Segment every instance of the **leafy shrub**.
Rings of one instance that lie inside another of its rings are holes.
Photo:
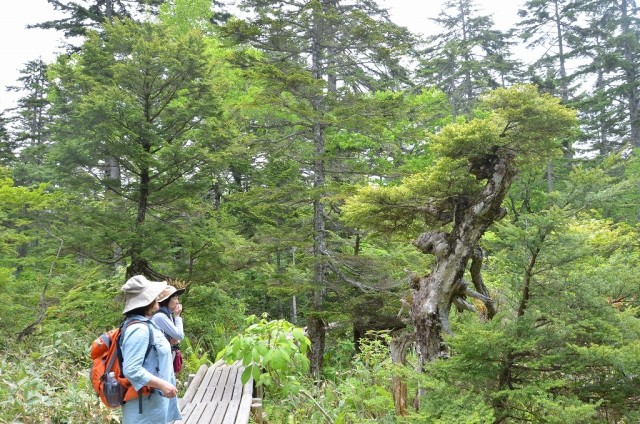
[[[119,422],[119,409],[108,409],[103,406],[92,390],[88,374],[89,370],[88,360],[79,364],[78,359],[86,350],[85,341],[72,332],[56,333],[48,343],[14,345],[0,352],[0,422],[20,422],[26,424],[55,424],[80,423],[93,424]]]
[[[257,385],[271,387],[285,396],[299,392],[299,384],[296,376],[308,372],[309,362],[305,354],[310,345],[310,341],[304,334],[303,330],[284,320],[277,320],[267,321],[266,316],[260,319],[253,315],[245,319],[248,325],[243,334],[234,337],[229,343],[218,355],[217,359],[223,359],[228,362],[241,361],[245,369],[242,375],[243,384],[253,377]]]

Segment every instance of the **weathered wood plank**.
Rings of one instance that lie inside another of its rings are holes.
[[[179,401],[179,406],[181,410],[186,404],[192,401],[194,396],[198,389],[203,379],[207,372],[208,368],[204,363],[198,370],[195,376],[191,381],[186,391],[184,396]]]
[[[228,384],[229,375],[232,369],[233,368],[229,366],[221,367],[221,371],[220,379],[210,400],[213,401],[220,401],[222,400],[226,385]]]
[[[194,396],[192,400],[195,403],[202,402],[205,394],[208,388],[216,370],[214,367],[210,367],[207,371]]]
[[[183,415],[182,420],[174,421],[174,424],[193,424],[197,423],[205,408],[207,404],[201,403],[194,403],[192,408],[187,416]]]
[[[240,399],[228,402],[228,408],[221,421],[221,424],[234,424],[236,418],[238,414],[238,408],[240,404]]]
[[[251,406],[253,402],[252,392],[247,393],[245,392],[242,396],[240,403],[238,407],[238,413],[234,424],[248,424],[251,414]]]
[[[217,403],[206,403],[206,407],[199,419],[198,423],[193,424],[207,424],[211,422],[217,413],[218,415],[221,404]]]
[[[188,418],[192,412],[196,404],[192,403],[188,403],[182,408],[181,409],[182,420],[177,420],[172,423],[176,424],[183,424]]]
[[[210,424],[221,424],[224,417],[227,412],[229,407],[228,403],[221,402],[217,402],[219,406],[216,412],[215,417],[214,415],[209,423]]]
[[[231,366],[219,361],[210,367],[201,366],[192,381],[184,396],[180,401],[181,412],[183,416],[182,420],[177,421],[173,424],[248,424],[250,418],[253,389],[253,383],[251,379],[246,384],[242,384],[241,377],[244,369],[238,361]]]
[[[236,400],[240,400],[242,396],[243,391],[243,387],[241,379],[242,373],[245,367],[241,367],[238,363],[238,365],[234,367],[236,373],[233,388],[231,392],[231,399]]]

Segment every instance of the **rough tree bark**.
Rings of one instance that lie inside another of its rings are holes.
[[[457,205],[451,232],[432,231],[421,234],[413,243],[424,254],[433,254],[436,259],[432,273],[417,280],[414,289],[411,313],[416,332],[416,344],[421,364],[448,356],[448,350],[442,338],[443,333],[451,333],[449,322],[449,313],[452,305],[470,310],[472,306],[464,299],[468,295],[479,298],[487,305],[487,310],[493,310],[493,305],[486,293],[472,291],[463,278],[469,259],[473,256],[479,240],[492,223],[502,218],[507,211],[501,206],[515,175],[512,157],[506,155],[495,161],[491,175],[481,195],[474,201],[462,199]]]
[[[408,389],[407,384],[401,376],[394,374],[392,377],[392,388],[396,415],[401,416],[407,416],[408,394]],[[405,333],[392,339],[390,345],[390,352],[392,361],[394,364],[405,365],[409,346],[414,343],[414,334],[409,334]]]

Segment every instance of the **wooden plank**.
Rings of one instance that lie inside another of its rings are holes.
[[[218,408],[216,411],[216,413],[212,418],[208,424],[221,424],[224,417],[227,411],[229,405],[228,403],[216,402],[218,404]]]
[[[194,405],[187,417],[183,416],[182,420],[173,422],[175,424],[193,424],[197,423],[205,408],[207,404],[201,403],[194,403]]]
[[[240,400],[242,396],[243,388],[242,382],[241,380],[242,374],[245,368],[238,364],[234,367],[236,368],[236,375],[233,388],[231,395],[231,400]]]
[[[249,379],[246,384],[242,385],[242,374],[246,368],[237,363],[236,362],[237,373],[231,396],[232,402],[231,406],[234,408],[234,414],[232,415],[225,416],[225,424],[231,424],[243,422],[248,423],[250,415],[250,410],[252,401],[253,387],[253,378]],[[238,417],[240,417],[240,421],[238,421]]]
[[[188,403],[182,408],[181,409],[181,413],[182,419],[173,421],[173,424],[183,424],[189,416],[196,405],[193,403]]]
[[[225,366],[217,369],[221,370],[220,371],[220,379],[214,390],[210,399],[210,401],[221,401],[225,390],[225,386],[227,383],[231,369],[229,366]]]
[[[215,401],[214,397],[217,390],[220,384],[224,384],[224,381],[222,379],[224,370],[220,367],[216,367],[214,370],[213,376],[207,387],[203,397],[202,401],[206,402],[210,402]]]
[[[228,402],[228,407],[221,422],[221,424],[234,424],[236,417],[238,414],[238,408],[240,404],[240,400],[238,399],[239,400],[235,400]]]
[[[204,398],[208,388],[211,383],[212,378],[215,376],[216,368],[210,367],[207,371],[205,376],[199,386],[196,393],[193,398],[192,402],[198,403],[199,402],[204,402],[208,401]]]
[[[234,400],[234,395],[237,391],[236,388],[239,384],[241,389],[240,375],[238,374],[239,370],[239,365],[235,364],[230,366],[230,370],[227,382],[225,385],[225,389],[223,394],[222,401],[227,402]]]
[[[180,402],[183,418],[174,424],[248,424],[250,419],[253,389],[253,382],[251,378],[244,386],[241,380],[243,369],[240,362],[229,365],[220,360],[210,367],[201,366]]]
[[[251,378],[244,386],[240,404],[238,407],[238,413],[234,424],[248,424],[251,414],[251,406],[253,402],[253,398],[252,394],[253,390],[253,382]]]
[[[208,402],[210,403],[206,403],[206,407],[203,412],[197,424],[206,424],[210,423],[214,416],[215,416],[220,405],[218,403],[214,403]]]
[[[186,404],[192,401],[194,396],[198,389],[208,369],[208,368],[205,364],[201,365],[186,391],[183,397],[179,400],[179,404],[180,410]]]

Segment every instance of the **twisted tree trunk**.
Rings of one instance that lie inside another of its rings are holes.
[[[473,278],[477,291],[471,290],[463,278],[469,259],[476,254],[477,243],[490,225],[503,217],[506,212],[501,206],[515,174],[515,170],[510,157],[506,156],[496,160],[490,177],[481,195],[472,201],[460,200],[456,207],[452,230],[448,232],[434,231],[424,233],[414,240],[414,245],[423,253],[435,255],[436,261],[431,274],[418,279],[414,288],[411,314],[416,333],[416,344],[421,364],[427,363],[437,358],[448,357],[448,350],[443,340],[443,333],[451,333],[449,322],[449,314],[452,304],[461,309],[473,309],[472,305],[465,300],[467,296],[475,297],[483,301],[491,313],[496,313],[492,303],[480,279]]]

